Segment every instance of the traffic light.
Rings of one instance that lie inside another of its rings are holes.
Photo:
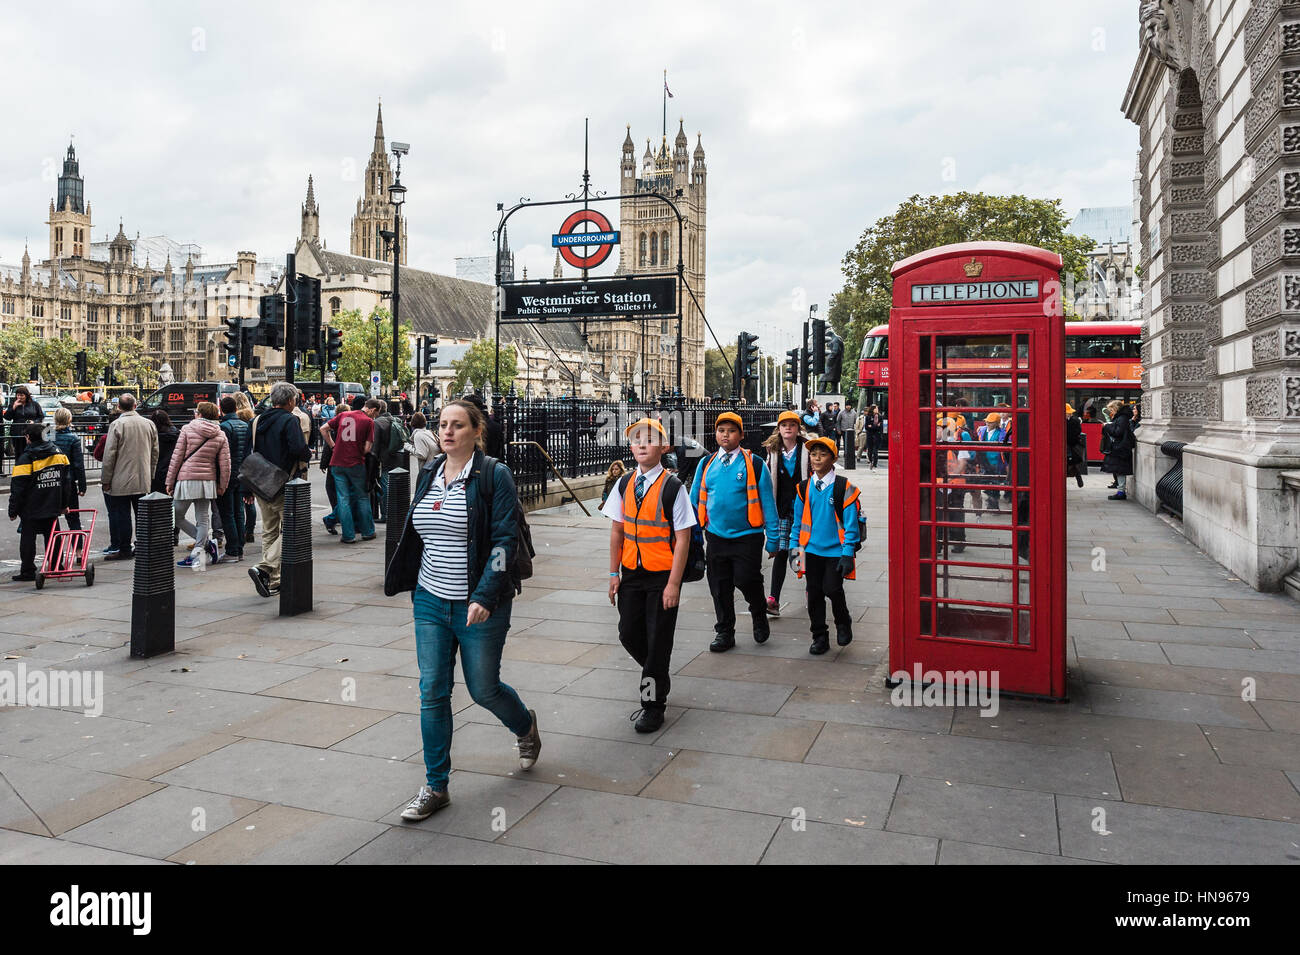
[[[437,352],[438,338],[434,336],[421,336],[422,372],[426,376],[431,375],[433,370],[437,363]]]
[[[295,301],[295,321],[296,351],[303,354],[316,350],[320,339],[321,321],[321,283],[319,279],[299,274],[294,281]]]
[[[326,332],[326,358],[327,366],[330,371],[337,371],[341,357],[341,352],[343,340],[343,334],[342,329],[328,328]]]
[[[738,362],[741,369],[741,377],[746,380],[756,381],[758,377],[758,352],[756,343],[759,337],[753,333],[741,332],[738,341]]]
[[[116,386],[116,380],[111,366],[106,366],[103,372],[103,380],[105,387],[112,387]]]
[[[75,364],[76,378],[77,382],[82,384],[87,383],[88,375],[88,366],[87,355],[85,351],[81,350],[76,353],[75,360]]]
[[[30,371],[29,380],[34,381],[39,381],[39,365],[32,365]]]
[[[799,378],[799,358],[800,350],[796,348],[788,351],[786,360],[784,381],[793,384],[798,384]]]
[[[259,322],[256,343],[270,347],[279,349],[284,347],[284,296],[280,294],[262,295],[259,301]]]
[[[801,370],[801,379],[807,387],[811,380],[810,374],[811,370],[810,352],[807,347],[800,348]],[[810,389],[809,391],[805,393],[811,393]]]
[[[223,319],[225,344],[228,364],[232,367],[236,367],[239,363],[241,356],[242,318],[236,317],[228,317]]]
[[[826,344],[827,340],[826,331],[826,322],[822,319],[813,319],[811,324],[812,328],[811,354],[812,360],[812,370],[814,374],[821,375],[825,373]]]

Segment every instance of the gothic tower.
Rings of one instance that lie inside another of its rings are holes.
[[[632,197],[620,201],[620,237],[618,274],[675,274],[680,252],[684,276],[702,307],[705,300],[706,170],[704,151],[698,135],[694,153],[688,156],[688,142],[683,120],[671,148],[665,136],[657,153],[647,144],[638,178],[630,125],[621,149],[620,172],[621,193]],[[611,323],[591,332],[592,345],[603,353],[606,375],[617,370],[621,381],[634,387],[640,398],[677,388],[677,323],[674,318],[644,324],[637,322]],[[690,294],[683,290],[681,390],[688,397],[704,397],[704,322]],[[667,204],[647,194],[656,193],[672,199],[685,217],[679,237],[677,218]]]
[[[393,229],[395,211],[389,199],[388,187],[392,184],[393,178],[387,155],[382,116],[382,105],[378,110],[372,151],[366,169],[363,195],[358,200],[356,213],[352,220],[350,246],[350,254],[361,257],[391,261],[392,252],[385,253],[385,245],[378,232]],[[407,265],[407,242],[406,223],[404,219],[401,223],[401,265]]]
[[[315,243],[319,243],[319,216],[318,209],[314,195],[313,177],[309,175],[306,198],[301,210],[301,225],[300,238]]]
[[[50,260],[85,257],[90,241],[91,219],[91,208],[84,198],[84,186],[74,148],[70,142],[63,164],[63,172],[58,181],[56,199],[51,200],[47,223],[50,228]]]

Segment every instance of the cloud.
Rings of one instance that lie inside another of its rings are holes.
[[[490,254],[499,203],[560,198],[582,182],[584,119],[589,119],[592,187],[616,191],[620,147],[629,122],[639,158],[649,136],[657,146],[663,122],[662,75],[669,70],[668,136],[682,116],[692,149],[701,131],[709,166],[707,311],[721,339],[760,325],[774,338],[796,331],[807,310],[791,309],[792,289],[821,304],[841,286],[840,260],[868,225],[910,195],[977,189],[1062,198],[1067,209],[1129,202],[1138,131],[1118,110],[1136,54],[1137,13],[1129,0],[1101,0],[1086,7],[1016,0],[993,4],[938,0],[728,4],[699,1],[684,9],[601,8],[580,16],[562,7],[502,0],[496,4],[322,3],[307,7],[237,2],[188,5],[125,4],[112,18],[90,3],[66,3],[57,22],[30,4],[6,12],[8,74],[42,77],[43,95],[12,98],[7,108],[8,143],[0,155],[0,262],[18,261],[25,236],[40,256],[48,244],[44,219],[55,184],[42,177],[75,133],[98,240],[123,218],[128,234],[164,234],[203,245],[208,261],[230,260],[238,248],[278,261],[296,238],[307,176],[314,175],[322,232],[330,248],[345,249],[371,145],[376,102],[382,96],[386,135],[413,145],[403,167],[412,265],[451,273],[455,256]],[[518,213],[509,231],[531,274],[550,275],[557,211]]]

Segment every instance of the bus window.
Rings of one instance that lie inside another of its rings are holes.
[[[1117,336],[1100,336],[1066,335],[1066,350],[1067,358],[1084,359],[1118,360],[1140,359],[1140,339],[1135,335]]]
[[[888,360],[888,335],[880,335],[874,336],[868,335],[864,340],[859,360]]]

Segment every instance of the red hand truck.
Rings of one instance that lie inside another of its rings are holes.
[[[85,521],[83,516],[83,530],[59,529],[59,518],[54,518],[51,532],[48,537],[42,568],[36,573],[35,582],[36,589],[42,589],[47,579],[84,577],[86,586],[94,586],[94,566],[89,559],[90,548],[97,511],[93,509],[70,509],[67,514],[89,515],[89,527],[84,527]]]

